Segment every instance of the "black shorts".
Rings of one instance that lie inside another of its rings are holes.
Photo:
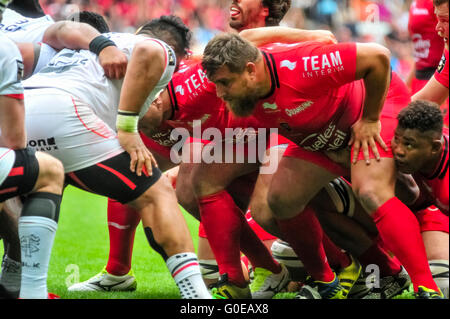
[[[35,151],[30,148],[24,148],[26,149],[14,150],[16,156],[14,164],[8,176],[0,186],[0,202],[2,202],[13,197],[26,194],[33,190],[39,174],[39,164],[35,155]]]
[[[162,174],[159,169],[154,167],[152,176],[139,176],[135,173],[131,172],[130,167],[130,156],[126,151],[116,156],[102,162],[86,168],[66,174],[66,183],[82,189],[92,193],[105,196],[115,200],[123,204],[130,202],[136,199],[154,184],[158,181]]]

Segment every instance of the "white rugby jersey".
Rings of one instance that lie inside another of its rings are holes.
[[[37,18],[31,18],[25,17],[18,13],[10,9],[6,9],[3,15],[3,19],[0,23],[0,31],[6,35],[12,40],[16,42],[29,42],[36,43],[41,42],[46,29],[54,23],[54,21],[51,17],[47,15],[43,17]]]
[[[4,35],[0,33],[0,95],[23,96],[24,91],[21,81],[23,77],[23,66],[22,57],[19,50],[14,42],[13,42]]]
[[[87,50],[77,50],[63,49],[38,73],[23,82],[25,88],[56,88],[62,90],[79,99],[85,103],[91,106],[95,113],[108,125],[115,130],[115,126],[118,106],[123,79],[117,80],[108,79],[105,75],[103,69],[99,63],[97,55]],[[166,54],[165,69],[159,81],[148,97],[141,109],[140,118],[146,113],[151,104],[160,92],[165,89],[169,82],[175,69],[176,61],[175,55],[172,49],[166,44],[159,40],[143,36],[124,33],[109,33],[104,35],[109,38],[130,58],[135,44],[142,41],[155,41],[163,47]]]

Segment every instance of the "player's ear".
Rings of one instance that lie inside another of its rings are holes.
[[[256,64],[253,62],[247,62],[245,70],[246,70],[250,77],[254,77],[256,74]]]
[[[269,15],[269,8],[265,7],[263,7],[262,14],[264,17],[270,16]]]
[[[443,146],[443,141],[439,139],[440,140],[436,139],[432,141],[432,153],[439,153],[441,150]]]

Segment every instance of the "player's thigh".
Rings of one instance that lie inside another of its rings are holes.
[[[388,200],[395,196],[396,172],[394,158],[382,157],[380,161],[372,160],[369,166],[363,160],[359,160],[356,164],[352,165],[351,174],[352,186],[353,190],[363,206],[368,213],[372,213]]]
[[[196,196],[204,196],[216,193],[228,187],[233,180],[239,177],[253,172],[258,170],[258,164],[254,163],[203,163],[194,164],[192,171],[191,179]]]
[[[449,260],[449,233],[441,231],[426,231],[422,232],[422,236],[426,250],[428,260],[438,260],[442,259],[445,260]]]
[[[294,157],[285,157],[281,159],[277,170],[273,176],[268,192],[268,202],[270,207],[278,217],[292,217],[304,208],[326,183],[335,178],[335,174],[318,165],[308,161]]]

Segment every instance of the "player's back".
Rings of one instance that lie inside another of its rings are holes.
[[[111,80],[106,77],[97,55],[87,50],[77,50],[63,49],[39,72],[24,82],[25,89],[42,88],[56,88],[64,91],[70,94],[79,100],[91,106],[97,115],[112,128],[115,128],[116,112],[118,106],[123,80]],[[121,50],[130,58],[134,47],[136,43],[150,39],[151,38],[125,33],[110,33],[105,35],[113,41],[117,46]],[[157,93],[164,89],[171,77],[173,71],[174,65],[170,67],[166,67],[162,77],[154,89],[150,94],[140,115],[144,114],[155,97]],[[166,51],[173,53],[169,47],[161,41],[153,39],[165,47]]]
[[[3,19],[0,25],[0,31],[2,32],[12,40],[16,42],[32,42],[34,43],[41,42],[46,29],[54,23],[54,21],[51,17],[47,15],[40,18],[31,18],[25,17],[18,13],[10,9],[6,9],[3,15]]]

